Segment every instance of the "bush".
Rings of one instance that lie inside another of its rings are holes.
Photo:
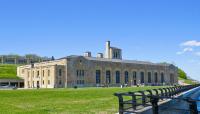
[[[75,86],[74,85],[74,89],[77,89],[79,87]]]
[[[179,68],[178,70],[178,74],[180,78],[187,79],[187,75],[183,70]]]

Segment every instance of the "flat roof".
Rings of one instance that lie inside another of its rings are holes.
[[[111,62],[126,63],[138,64],[153,65],[169,66],[173,64],[163,63],[155,63],[147,61],[142,61],[134,60],[130,60],[116,59],[101,58],[93,57],[87,57],[83,56],[71,55],[72,56],[68,56],[60,59],[73,58],[75,58],[82,57],[88,60],[95,61]]]

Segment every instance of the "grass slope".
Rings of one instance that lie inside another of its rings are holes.
[[[191,81],[193,80],[188,79],[185,79],[178,77],[178,80],[182,80],[184,83],[189,84],[197,84]]]
[[[0,107],[0,112],[4,114],[113,114],[117,112],[118,110],[118,99],[113,94],[116,92],[122,92],[133,91],[144,90],[149,89],[158,88],[160,87],[145,87],[113,88],[86,88],[74,89],[70,88],[66,89],[51,89],[29,90],[0,90],[0,100],[1,98]]]
[[[4,64],[0,64],[0,79],[18,79],[20,78],[15,75],[17,75],[16,71],[17,73],[17,65],[12,65]]]

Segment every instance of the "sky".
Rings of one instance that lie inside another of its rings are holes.
[[[200,81],[200,0],[119,0],[0,0],[0,54],[17,54],[22,55],[32,53],[44,56],[59,58],[70,55],[81,55],[86,51],[91,51],[94,57],[99,52],[104,52],[105,48],[105,42],[110,39],[111,45],[123,49],[123,59],[138,60],[156,62],[165,62],[172,63],[183,69],[191,77]]]

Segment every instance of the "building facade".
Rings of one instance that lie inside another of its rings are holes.
[[[128,86],[139,85],[137,84],[146,85],[173,85],[178,83],[178,73],[177,67],[171,64],[163,63],[154,63],[141,61],[127,60],[122,60],[122,50],[118,48],[110,47],[110,43],[109,40],[106,44],[106,51],[104,57],[102,53],[98,53],[96,57],[92,57],[91,52],[84,53],[84,56],[69,56],[56,60],[37,63],[31,64],[29,65],[19,66],[17,70],[17,74],[24,79],[25,88],[37,88],[35,87],[44,88],[57,88],[72,87],[76,86],[80,87],[113,86],[118,86],[126,84]]]

